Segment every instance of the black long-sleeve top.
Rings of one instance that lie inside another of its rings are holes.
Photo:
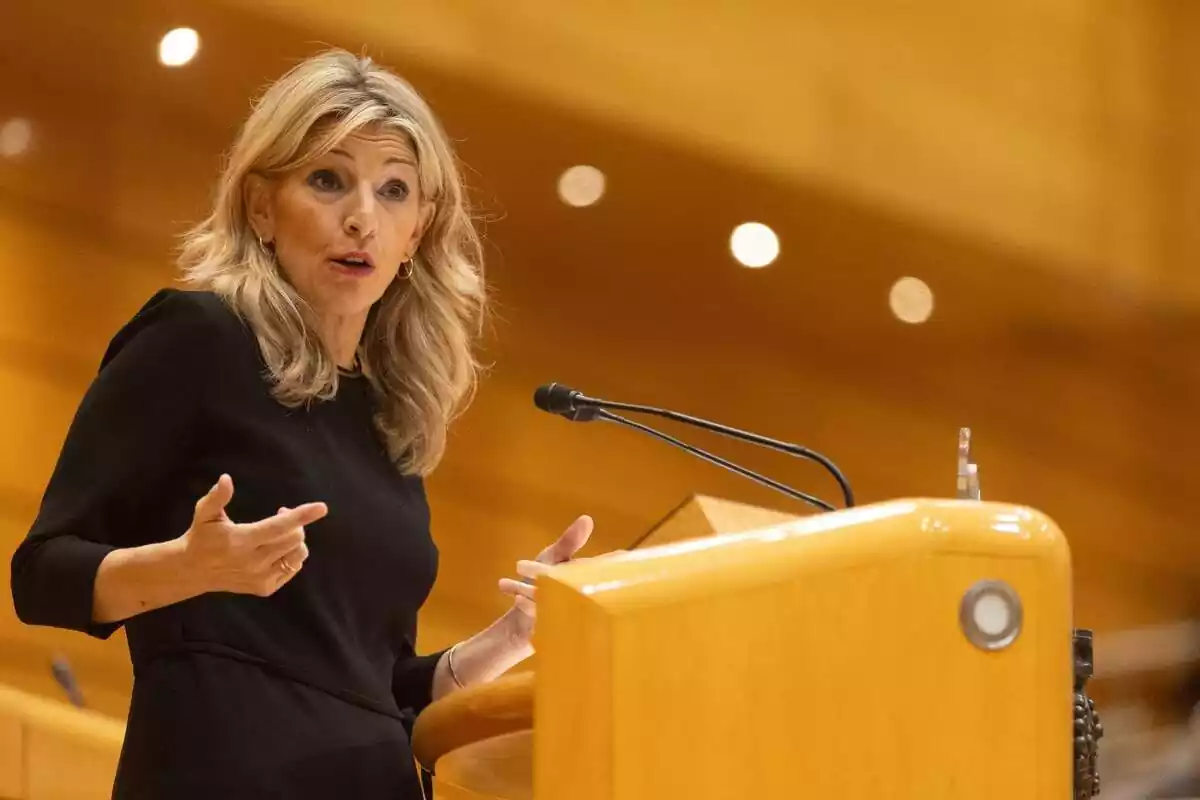
[[[247,325],[215,294],[167,289],[158,292],[114,338],[71,426],[33,527],[12,558],[12,591],[18,616],[27,623],[73,629],[107,639],[120,625],[92,622],[93,584],[100,561],[112,550],[176,538],[190,526],[195,504],[224,471],[234,479],[234,495],[227,512],[235,522],[251,522],[312,500],[328,503],[328,517],[305,528],[310,555],[299,574],[269,598],[218,591],[136,616],[125,623],[135,678],[126,738],[114,792],[115,798],[420,797],[404,722],[430,702],[434,669],[441,654],[415,655],[416,618],[437,574],[437,552],[429,532],[429,511],[421,479],[399,475],[372,423],[376,403],[366,377],[342,377],[335,399],[291,410],[273,399],[256,338]]]

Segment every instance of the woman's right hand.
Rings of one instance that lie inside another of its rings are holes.
[[[222,475],[210,491],[196,503],[192,524],[182,538],[184,561],[207,591],[223,591],[267,597],[271,595],[298,573],[308,555],[304,526],[325,517],[328,510],[324,503],[310,503],[294,508],[281,508],[274,516],[252,523],[238,524],[229,519],[226,508],[233,496],[233,481],[228,475]]]

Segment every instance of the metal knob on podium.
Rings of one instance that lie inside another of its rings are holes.
[[[956,487],[958,499],[981,500],[981,495],[977,463],[971,461],[971,428],[964,427],[959,429],[957,472]]]

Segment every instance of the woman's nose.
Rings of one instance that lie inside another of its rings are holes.
[[[348,197],[349,206],[344,218],[344,232],[360,238],[367,238],[375,233],[377,221],[377,206],[374,190],[369,186],[361,186]]]

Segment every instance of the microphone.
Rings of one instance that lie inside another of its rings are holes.
[[[81,708],[86,707],[81,690],[69,663],[64,656],[56,656],[52,662],[51,669],[54,679],[65,692],[70,703],[75,706]]]
[[[540,409],[566,418],[571,421],[591,422],[598,417],[597,412],[602,404],[594,402],[576,404],[576,398],[586,399],[581,393],[556,383],[551,383],[539,387],[535,390],[534,399],[535,405]]]
[[[705,460],[827,511],[835,510],[833,506],[817,498],[789,487],[687,444],[656,430],[611,413],[610,409],[648,414],[691,425],[732,438],[752,443],[818,463],[833,475],[842,490],[846,508],[854,506],[853,494],[848,482],[835,464],[825,456],[802,446],[788,443],[677,412],[649,406],[602,400],[589,397],[578,391],[557,383],[551,383],[539,387],[534,394],[535,405],[541,410],[562,416],[568,420],[586,422],[599,419],[629,426],[680,447]]]

